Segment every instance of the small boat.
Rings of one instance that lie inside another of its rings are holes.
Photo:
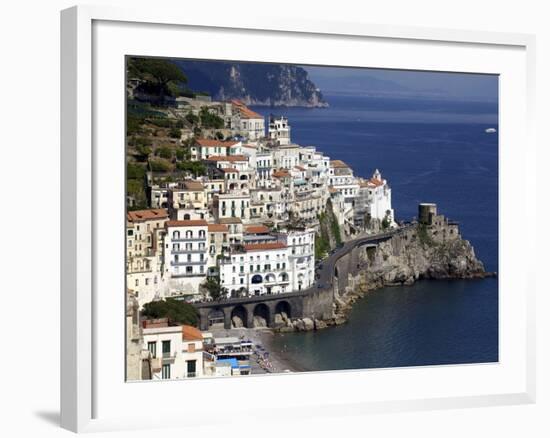
[[[496,129],[494,128],[488,128],[484,130],[486,131],[484,132],[489,133],[496,133]]]

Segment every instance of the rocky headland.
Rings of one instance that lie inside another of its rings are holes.
[[[324,320],[313,320],[309,317],[291,320],[282,315],[278,332],[318,330],[331,326],[344,324],[355,302],[366,295],[370,291],[384,287],[410,285],[419,280],[480,279],[496,275],[496,273],[486,271],[482,262],[478,259],[470,242],[461,237],[458,224],[449,221],[442,215],[432,217],[430,223],[419,223],[409,226],[402,232],[379,244],[360,253],[356,273],[348,275],[346,287],[339,291],[335,286],[332,317]]]

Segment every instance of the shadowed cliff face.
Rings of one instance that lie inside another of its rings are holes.
[[[297,66],[281,64],[240,63],[209,61],[188,61],[180,60],[175,62],[183,71],[188,78],[188,86],[195,91],[206,91],[216,100],[240,99],[247,105],[280,106],[322,107],[328,106],[321,93],[303,68]]]
[[[444,223],[437,226],[429,226],[419,225],[380,244],[374,249],[363,251],[360,255],[357,275],[350,274],[348,278],[348,286],[335,295],[334,317],[328,324],[341,324],[345,322],[353,304],[358,299],[364,296],[368,291],[388,286],[410,285],[421,279],[477,279],[495,275],[485,271],[483,263],[476,257],[474,249],[470,242],[461,237],[457,226]]]

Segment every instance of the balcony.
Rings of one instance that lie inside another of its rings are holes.
[[[202,277],[206,277],[206,273],[188,272],[183,272],[181,273],[171,273],[171,277],[174,278],[183,278]]]
[[[186,237],[172,238],[171,241],[174,242],[178,243],[179,242],[206,242],[207,238],[206,235],[203,237]]]
[[[171,261],[170,264],[172,266],[196,266],[205,265],[207,262],[207,260],[202,260],[204,261]]]
[[[175,351],[172,351],[168,352],[162,352],[162,362],[165,363],[174,362],[176,358],[177,352]]]
[[[184,249],[172,250],[171,253],[174,254],[195,254],[206,253],[207,249],[205,248],[201,249]]]

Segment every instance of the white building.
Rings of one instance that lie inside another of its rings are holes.
[[[376,169],[371,179],[367,180],[368,196],[368,204],[367,211],[371,218],[380,220],[381,221],[385,219],[389,220],[390,225],[394,225],[394,210],[392,209],[391,196],[391,189],[386,180],[382,178],[381,174],[378,169]]]
[[[290,287],[292,291],[297,291],[305,289],[313,285],[315,278],[314,268],[315,262],[314,250],[315,240],[315,231],[312,229],[306,229],[302,230],[291,230],[281,235],[282,241],[286,243],[288,248],[289,272],[291,283]]]
[[[220,194],[215,196],[213,202],[213,213],[217,221],[227,218],[238,218],[245,222],[247,222],[250,218],[250,195],[248,191],[233,191],[230,193]]]
[[[285,243],[281,242],[266,243],[245,245],[240,250],[236,250],[228,256],[221,259],[219,264],[221,285],[227,292],[227,296],[258,295],[283,293],[291,291],[289,268],[288,249]]]
[[[282,116],[280,117],[275,117],[274,115],[270,115],[269,122],[268,133],[268,137],[272,142],[277,145],[287,145],[291,143],[290,129],[291,129],[287,118]]]
[[[169,326],[167,319],[143,321],[143,348],[148,350],[152,379],[179,379],[200,377],[204,376],[203,355],[203,337],[201,331],[189,325],[179,325]]]
[[[164,255],[165,274],[168,280],[167,295],[176,296],[198,294],[200,284],[206,279],[208,259],[208,223],[204,220],[173,220],[166,223],[166,229]]]
[[[227,141],[208,139],[197,139],[194,144],[190,148],[191,160],[195,161],[208,159],[211,156],[222,156],[237,155],[241,153],[242,142],[236,141]]]
[[[352,169],[347,164],[340,160],[332,160],[330,162],[328,184],[340,193],[343,197],[346,210],[352,209],[359,190],[359,185],[356,178],[354,177]]]
[[[232,100],[231,102],[234,108],[240,115],[240,124],[239,128],[242,135],[246,136],[250,140],[256,140],[264,137],[265,133],[265,120],[263,116],[251,110],[242,102],[238,100]]]
[[[148,210],[130,211],[127,215],[126,240],[126,275],[127,287],[132,290],[141,308],[146,303],[163,296],[164,290],[162,266],[161,261],[164,230],[165,224],[168,220],[168,213],[166,209],[152,209]]]

